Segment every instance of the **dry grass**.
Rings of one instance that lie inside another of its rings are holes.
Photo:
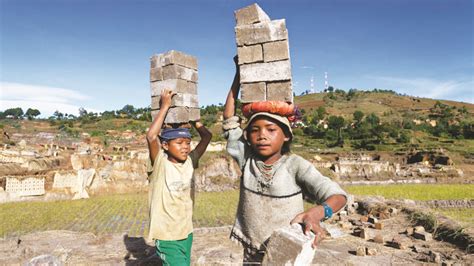
[[[6,236],[17,235],[35,231],[54,230],[68,230],[92,232],[98,234],[120,232],[128,232],[130,236],[142,236],[147,234],[148,226],[147,192],[138,194],[127,194],[100,196],[82,200],[70,201],[38,202],[21,202],[0,204],[0,236]],[[392,185],[390,186],[358,186],[344,187],[348,192],[359,195],[379,195],[389,198],[407,198],[415,200],[451,199],[474,198],[474,185]],[[209,227],[233,224],[237,207],[239,192],[235,190],[223,192],[203,192],[196,195],[193,220],[196,227]],[[468,209],[443,209],[438,211],[469,226],[473,225],[474,210]],[[306,203],[304,208],[310,208],[311,204]]]
[[[474,199],[474,184],[405,184],[403,185],[385,185],[363,186],[346,186],[345,188],[349,193],[357,195],[377,195],[392,199],[408,199],[424,201],[425,200],[432,200],[439,199],[437,200],[458,199]]]

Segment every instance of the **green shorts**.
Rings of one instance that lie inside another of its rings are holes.
[[[156,251],[157,255],[162,259],[163,265],[173,265],[171,266],[180,265],[190,265],[191,259],[191,250],[193,238],[193,234],[191,232],[186,239],[178,240],[155,240],[156,247]]]

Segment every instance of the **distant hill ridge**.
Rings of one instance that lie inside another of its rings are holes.
[[[315,93],[295,97],[295,104],[306,112],[316,109],[321,106],[325,108],[327,114],[350,118],[356,110],[360,110],[366,114],[373,113],[381,117],[385,117],[389,120],[405,116],[424,116],[429,114],[431,109],[438,101],[446,105],[459,109],[465,107],[470,116],[474,113],[474,104],[447,100],[440,100],[402,95],[389,91],[376,92],[372,91],[359,91],[347,92],[340,90],[336,90],[336,92],[322,93]]]

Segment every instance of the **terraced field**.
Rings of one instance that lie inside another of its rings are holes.
[[[0,236],[11,236],[23,234],[30,232],[50,230],[67,230],[89,232],[97,234],[110,233],[122,233],[127,232],[131,237],[147,235],[148,221],[147,193],[100,196],[82,200],[72,201],[37,202],[23,202],[0,204]],[[356,195],[379,195],[389,198],[403,198],[421,201],[439,199],[474,199],[474,185],[401,185],[379,186],[352,186],[344,188],[349,192]],[[226,192],[215,192],[197,193],[196,198],[194,216],[194,227],[211,227],[233,224],[238,198],[238,191],[228,191]],[[438,209],[438,211],[460,222],[467,227],[474,227],[474,208],[453,208],[451,209]]]

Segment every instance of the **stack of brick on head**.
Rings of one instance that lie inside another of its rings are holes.
[[[167,126],[176,127],[185,125],[190,121],[197,121],[200,117],[200,112],[198,100],[197,89],[198,74],[197,73],[197,61],[196,57],[188,55],[178,51],[172,50],[162,54],[153,55],[151,58],[150,81],[151,89],[151,100],[152,118],[154,118],[159,111],[160,107],[160,97],[161,93],[164,89],[168,89],[176,93],[172,99],[171,108],[169,109],[164,122]]]
[[[147,168],[149,184],[149,209],[150,219],[148,240],[155,240],[156,252],[160,257],[164,265],[190,265],[193,234],[192,218],[194,187],[193,177],[194,169],[198,167],[198,161],[205,151],[212,137],[211,133],[199,122],[200,112],[197,95],[197,62],[196,58],[177,51],[170,51],[164,54],[154,55],[151,59],[151,65],[150,76],[152,100],[152,122],[146,135],[150,158]],[[201,139],[192,151],[191,142],[190,125],[195,128]]]
[[[260,112],[266,112],[288,117],[291,119],[294,113],[292,84],[291,79],[291,68],[288,38],[288,32],[286,28],[285,19],[271,20],[267,14],[256,4],[254,4],[236,11],[235,14],[237,24],[235,29],[240,77],[242,110],[244,115],[248,118],[254,114]]]

